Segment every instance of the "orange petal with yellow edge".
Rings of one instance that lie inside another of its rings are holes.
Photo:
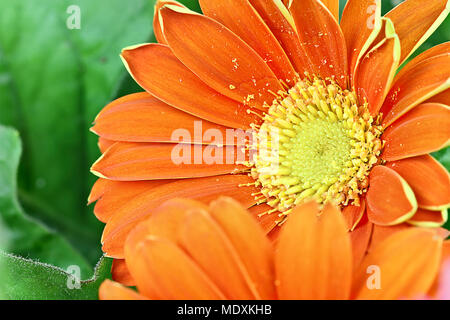
[[[104,153],[109,147],[113,145],[116,141],[105,139],[106,138],[99,137],[98,142],[98,146],[101,153]]]
[[[159,44],[167,44],[166,40],[165,40],[163,32],[161,28],[160,18],[159,10],[165,5],[173,5],[178,6],[182,8],[186,7],[180,3],[176,1],[158,0],[157,1],[154,8],[153,28],[155,36]]]
[[[381,138],[386,142],[381,157],[387,161],[393,161],[416,156],[422,155],[436,151],[448,145],[450,138],[450,107],[445,105],[433,103],[425,103],[416,107],[386,129]]]
[[[427,292],[431,286],[437,274],[440,260],[442,244],[442,239],[436,236],[435,232],[421,228],[412,228],[407,230],[398,232],[386,239],[371,251],[365,258],[360,267],[356,272],[352,294],[357,299],[373,300],[408,299],[414,298]]]
[[[391,22],[388,20],[385,24],[385,38],[373,47],[361,60],[355,72],[354,85],[360,102],[368,101],[369,112],[375,117],[378,113],[390,88],[399,64],[400,56],[400,42]]]
[[[348,0],[344,8],[340,25],[346,40],[349,69],[349,73],[352,83],[357,65],[379,33],[381,29],[381,0]]]
[[[333,16],[339,24],[339,0],[320,0],[328,9]]]
[[[421,0],[406,0],[387,13],[385,16],[393,21],[401,42],[402,51],[401,58],[401,64],[429,37],[445,19],[449,12],[449,7],[448,0],[429,0],[425,1]]]
[[[345,39],[337,21],[325,6],[318,0],[305,0],[301,1],[294,1],[290,7],[290,11],[294,19],[301,45],[305,50],[307,55],[316,68],[315,75],[325,78],[332,78],[343,88],[347,88],[348,72],[347,55]]]
[[[92,166],[91,172],[101,177],[105,177],[112,180],[127,181],[132,181],[162,179],[192,178],[219,175],[229,173],[237,173],[247,170],[247,166],[235,164],[239,160],[244,161],[248,159],[241,147],[229,146],[221,147],[210,145],[177,144],[157,143],[138,143],[118,142],[104,153]]]
[[[448,89],[444,91],[430,98],[430,99],[425,102],[429,103],[437,103],[441,104],[450,105],[450,89]]]
[[[220,196],[226,196],[231,197],[239,202],[245,207],[250,207],[256,203],[253,194],[259,191],[256,187],[250,186],[242,186],[254,182],[254,180],[246,175],[224,175],[219,176],[191,179],[185,179],[163,185],[145,192],[130,200],[123,206],[119,208],[108,222],[103,232],[102,238],[103,250],[109,256],[116,258],[123,258],[123,245],[130,231],[140,222],[151,216],[154,210],[163,202],[174,198],[186,198],[198,200],[204,203],[208,203]]]
[[[288,58],[280,44],[254,8],[251,5],[248,0],[236,0],[232,1],[214,0],[201,0],[199,1],[203,14],[219,22],[228,28],[254,49],[267,64],[278,78],[288,83],[295,79],[295,72]]]
[[[400,75],[397,75],[391,88],[380,111],[383,115],[383,127],[387,127],[406,113],[421,103],[444,91],[450,87],[450,54],[446,53],[423,60]]]
[[[411,218],[417,210],[417,201],[411,188],[401,176],[393,170],[381,165],[377,165],[371,171],[369,177],[370,183],[366,198],[367,211],[369,220],[375,224],[384,225],[394,225],[399,224]]]
[[[394,170],[403,177],[414,192],[419,206],[425,209],[434,210],[441,210],[450,206],[450,177],[448,171],[437,161],[432,157],[428,155],[425,155],[386,163],[386,166]]]
[[[272,245],[266,236],[264,231],[251,215],[237,202],[229,198],[220,198],[210,204],[210,216],[218,223],[230,241],[248,273],[254,290],[261,299],[276,299],[276,293],[274,283],[273,252]]]
[[[352,269],[352,255],[350,238],[347,232],[346,224],[338,209],[329,204],[325,206],[323,211],[319,217],[317,203],[310,202],[293,209],[281,231],[277,244],[277,249],[275,255],[275,265],[278,284],[277,288],[280,299],[348,299],[350,292]]]
[[[109,183],[110,183],[108,179],[98,178],[92,187],[91,191],[88,198],[88,205],[96,201],[101,198],[104,194]]]
[[[426,50],[414,58],[410,61],[398,72],[397,77],[397,78],[401,78],[404,74],[408,74],[411,70],[424,61],[430,58],[433,58],[442,55],[449,54],[450,52],[450,41],[431,47],[430,49]]]
[[[419,207],[417,211],[412,218],[407,221],[409,224],[420,227],[436,228],[442,226],[447,222],[448,218],[447,208],[440,211],[432,211],[420,208]]]
[[[147,298],[141,295],[135,291],[129,288],[127,288],[120,284],[116,282],[107,279],[100,284],[99,293],[99,299],[102,300],[146,300]]]
[[[111,273],[112,275],[112,279],[126,286],[136,286],[135,282],[128,269],[126,263],[124,259],[114,259],[112,265]]]
[[[226,127],[199,118],[177,109],[168,105],[147,93],[143,92],[128,95],[114,101],[106,106],[97,116],[91,131],[103,138],[117,141],[140,142],[179,142],[179,137],[175,134],[177,130],[185,136],[193,143],[202,143],[206,144],[215,141],[211,138],[205,137],[201,134],[196,133],[196,131],[206,130],[214,130],[223,137],[226,137]]]
[[[268,0],[248,0],[259,14],[281,45],[296,71],[303,77],[305,73],[313,74],[315,69],[313,64],[307,56],[305,50],[301,45],[299,40],[294,22],[287,7],[283,5],[278,1]]]
[[[232,100],[212,89],[175,57],[169,47],[161,44],[144,44],[123,49],[121,56],[129,72],[138,84],[148,92],[162,101],[174,107],[203,119],[229,127],[248,129],[252,123],[256,122],[260,119],[252,114],[247,113],[248,107],[237,101]]]
[[[209,86],[222,94],[240,102],[246,101],[250,105],[254,105],[261,109],[266,101],[270,105],[275,97],[271,92],[276,93],[283,88],[274,74],[261,57],[247,44],[227,28],[212,19],[187,10],[182,10],[174,6],[165,6],[160,11],[163,23],[163,30],[165,38],[173,52],[178,58],[185,65]]]

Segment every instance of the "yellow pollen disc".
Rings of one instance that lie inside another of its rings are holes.
[[[313,198],[320,203],[331,201],[341,205],[346,205],[350,203],[358,204],[359,196],[365,192],[368,185],[368,177],[370,170],[377,162],[382,149],[382,143],[379,138],[382,132],[380,126],[374,123],[374,119],[370,115],[366,103],[358,105],[355,93],[341,88],[334,82],[327,82],[316,78],[312,81],[301,80],[280,98],[274,101],[263,118],[264,122],[255,133],[250,148],[253,152],[253,160],[251,174],[260,188],[265,202],[284,214],[288,214],[292,207]]]

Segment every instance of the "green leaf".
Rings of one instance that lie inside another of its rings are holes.
[[[0,299],[50,300],[77,299],[98,299],[98,289],[103,280],[109,277],[111,267],[112,259],[102,257],[95,268],[94,275],[88,280],[80,280],[76,273],[77,265],[71,266],[71,272],[69,273],[60,268],[0,252]]]
[[[435,158],[445,166],[448,171],[450,171],[450,147],[446,147],[446,148],[432,154]]]
[[[70,265],[76,264],[80,266],[82,273],[87,275],[91,272],[91,268],[84,258],[74,249],[70,245],[66,240],[59,235],[49,230],[39,223],[26,216],[18,203],[16,193],[16,182],[17,168],[21,152],[21,146],[18,131],[0,126],[0,250],[5,251],[26,257],[36,259],[65,268]]]
[[[23,140],[24,152],[19,171],[19,198],[27,213],[64,236],[94,264],[100,254],[100,237],[102,226],[93,215],[91,207],[86,207],[88,193],[95,179],[89,172],[89,167],[99,155],[95,135],[89,132],[89,128],[96,115],[111,99],[126,71],[119,57],[121,49],[132,44],[147,42],[152,36],[153,0],[39,0],[15,0],[11,1],[0,1],[0,124],[17,127]],[[73,13],[66,10],[73,5],[78,6],[81,12],[80,29],[68,29],[66,22]]]
[[[113,96],[116,99],[123,96],[134,93],[138,92],[142,92],[143,90],[127,72],[121,80],[117,89]],[[201,13],[201,9],[198,0],[177,0],[181,3],[190,9],[195,11]],[[153,33],[149,41],[150,42],[156,42],[156,39]],[[133,43],[129,45],[136,44]]]

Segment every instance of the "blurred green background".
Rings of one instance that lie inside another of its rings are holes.
[[[64,268],[73,264],[81,266],[83,277],[89,277],[93,267],[101,256],[100,241],[102,226],[93,215],[93,207],[86,206],[87,195],[95,179],[89,172],[89,168],[99,155],[95,135],[88,131],[97,113],[110,101],[125,94],[141,91],[127,73],[118,56],[122,48],[134,44],[154,41],[152,29],[154,0],[0,0],[0,124],[14,129],[18,132],[0,127],[0,249],[14,254],[52,264]],[[448,18],[420,49],[417,53],[450,39],[450,22]],[[71,13],[66,10],[72,5],[77,5],[81,10],[80,29],[69,29],[65,24]],[[450,153],[448,148],[434,155],[450,168]],[[402,1],[383,0],[383,14]],[[180,0],[191,9],[199,10],[197,0]],[[341,12],[346,2],[341,1]]]

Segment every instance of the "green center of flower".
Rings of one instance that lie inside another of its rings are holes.
[[[375,124],[367,109],[367,104],[358,105],[355,93],[341,88],[334,82],[328,83],[317,78],[312,81],[308,80],[300,80],[289,91],[282,94],[280,98],[274,101],[263,118],[264,122],[256,129],[250,149],[255,152],[250,172],[261,190],[260,202],[266,202],[273,207],[273,211],[280,211],[286,216],[294,206],[310,199],[315,199],[320,203],[331,201],[341,205],[352,203],[358,204],[359,196],[367,191],[369,170],[377,163],[382,147],[381,136],[381,127]]]

